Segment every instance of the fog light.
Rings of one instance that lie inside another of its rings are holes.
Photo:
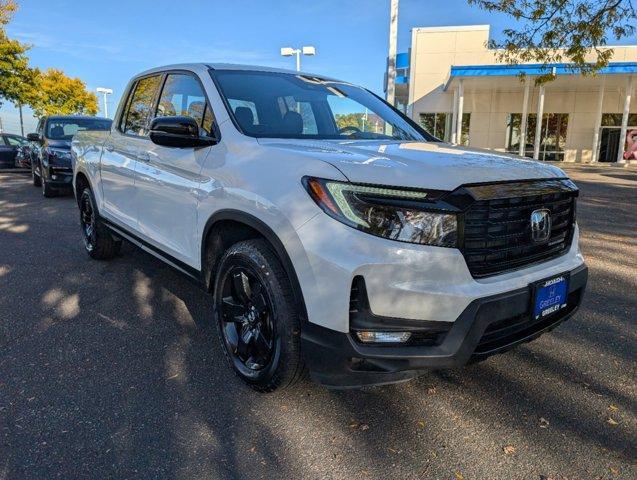
[[[390,332],[368,331],[358,331],[356,334],[359,340],[364,343],[403,343],[407,341],[411,336],[411,332]]]
[[[51,176],[52,180],[57,180],[57,175],[53,175]]]

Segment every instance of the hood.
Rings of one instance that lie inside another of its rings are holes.
[[[265,146],[319,159],[329,163],[338,169],[352,182],[430,189],[452,190],[463,184],[517,180],[557,178],[566,178],[565,173],[560,169],[551,165],[507,154],[434,142],[343,141],[332,141],[268,139],[259,139],[259,143]]]
[[[71,140],[66,140],[46,139],[46,146],[54,148],[65,149],[69,149],[70,151],[71,144]]]

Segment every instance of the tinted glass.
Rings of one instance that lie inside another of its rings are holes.
[[[7,143],[11,146],[19,146],[27,144],[28,142],[24,139],[20,137],[13,137],[7,136],[6,138],[5,136]]]
[[[154,101],[160,86],[161,76],[157,75],[140,79],[136,85],[131,99],[125,113],[125,120],[123,128],[124,133],[133,135],[144,136],[148,135],[148,126],[154,107]]]
[[[230,112],[244,133],[258,137],[331,139],[382,139],[416,141],[433,140],[430,136],[411,123],[370,92],[350,84],[301,75],[281,73],[228,70],[215,70],[213,74],[230,108]]]
[[[57,118],[55,119],[49,119],[46,125],[45,137],[49,139],[60,140],[71,140],[73,136],[79,131],[92,130],[109,130],[113,121],[108,119],[94,118]]]
[[[212,122],[212,113],[207,104],[205,95],[200,84],[193,75],[183,74],[169,74],[164,85],[158,106],[156,116],[188,116],[195,119],[200,128],[205,129],[207,134],[211,134]],[[204,114],[206,118],[204,122]]]

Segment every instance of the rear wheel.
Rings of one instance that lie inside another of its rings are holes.
[[[302,378],[305,371],[300,354],[300,323],[298,310],[295,304],[289,279],[278,259],[267,243],[262,240],[249,240],[232,245],[221,259],[216,272],[214,294],[217,325],[222,347],[231,367],[242,380],[257,391],[269,392],[292,385]]]
[[[81,194],[79,203],[80,213],[80,221],[85,248],[90,257],[94,259],[101,260],[109,259],[117,255],[121,247],[121,240],[115,239],[99,219],[91,190],[85,187]]]

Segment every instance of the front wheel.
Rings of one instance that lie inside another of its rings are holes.
[[[32,174],[33,186],[38,187],[42,186],[41,185],[41,178],[35,172],[35,167],[32,166]]]
[[[216,321],[220,339],[224,353],[231,367],[242,380],[254,389],[261,392],[269,392],[292,385],[302,378],[305,372],[300,353],[300,324],[298,308],[295,303],[289,278],[275,254],[264,240],[249,240],[232,245],[219,262],[215,277],[214,295]]]
[[[99,260],[109,259],[117,255],[121,247],[121,240],[115,239],[100,220],[98,216],[91,190],[85,187],[81,194],[79,203],[80,213],[80,221],[85,249],[91,258]]]
[[[54,196],[55,193],[52,188],[46,180],[46,179],[42,178],[40,179],[42,194],[45,198],[49,198]]]

